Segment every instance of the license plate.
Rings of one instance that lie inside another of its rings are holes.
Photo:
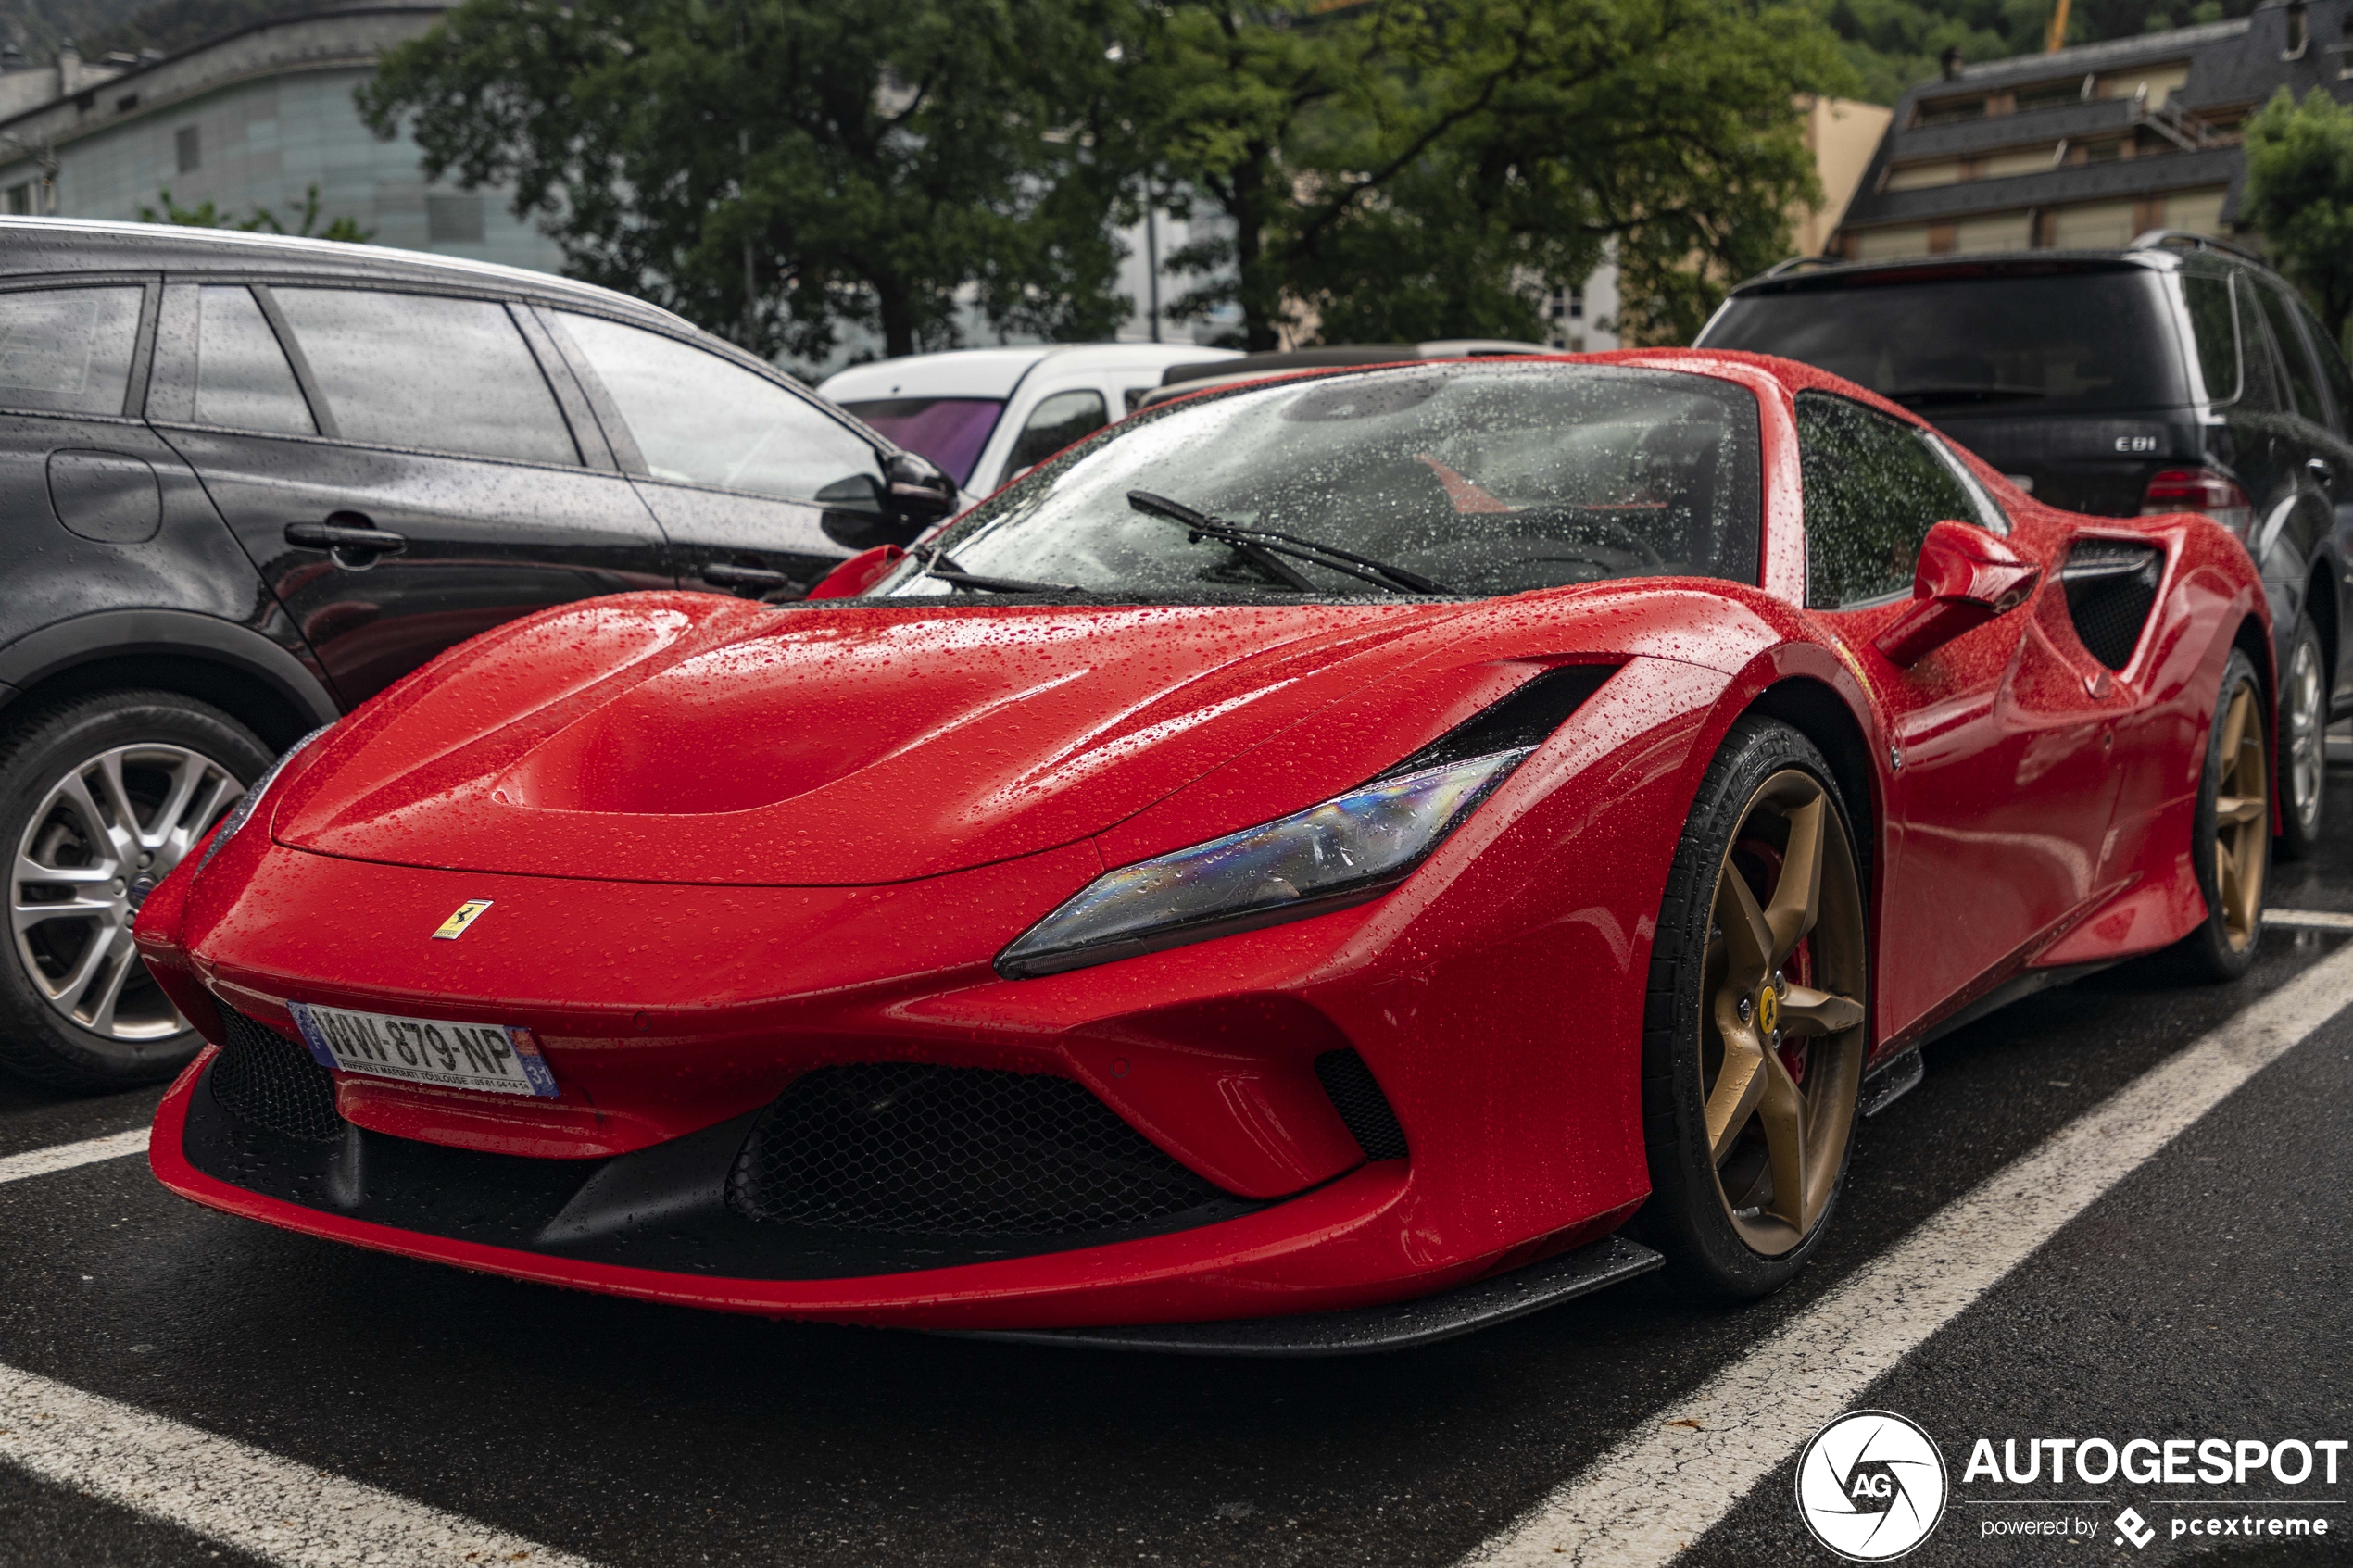
[[[560,1091],[531,1031],[523,1027],[435,1021],[343,1010],[295,1001],[287,1006],[314,1059],[331,1069],[426,1085],[502,1094],[552,1098]]]

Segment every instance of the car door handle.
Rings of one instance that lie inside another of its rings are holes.
[[[702,567],[698,573],[706,583],[732,587],[757,588],[765,591],[795,585],[793,580],[781,571],[724,563],[711,563]]]
[[[341,523],[296,521],[287,524],[283,532],[286,543],[302,547],[371,555],[399,553],[408,547],[407,537],[371,526],[354,526]]]

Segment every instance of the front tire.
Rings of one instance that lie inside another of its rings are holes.
[[[2207,907],[2206,920],[2176,947],[2180,955],[2196,972],[2216,982],[2235,981],[2251,968],[2259,938],[2271,837],[2269,758],[2273,754],[2264,731],[2262,690],[2251,659],[2236,648],[2230,655],[2220,687],[2195,816],[2192,860]]]
[[[2325,659],[2318,633],[2309,616],[2299,615],[2284,668],[2283,692],[2278,712],[2278,761],[2282,827],[2274,849],[2280,860],[2303,859],[2316,850],[2322,832],[2325,786],[2325,731],[2330,700]]]
[[[271,754],[252,731],[218,709],[170,692],[102,692],[58,702],[28,713],[0,743],[0,849],[10,856],[11,927],[0,966],[0,1065],[57,1087],[92,1092],[168,1078],[192,1058],[202,1042],[141,964],[130,935],[138,905],[267,768]]]
[[[1868,1035],[1869,965],[1860,863],[1847,814],[1826,760],[1802,734],[1779,721],[1738,721],[1705,776],[1668,876],[1653,950],[1643,1056],[1645,1139],[1653,1189],[1640,1226],[1690,1284],[1716,1296],[1749,1299],[1780,1288],[1810,1256],[1831,1218],[1850,1156]]]

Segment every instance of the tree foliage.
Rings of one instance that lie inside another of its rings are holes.
[[[873,329],[894,356],[953,343],[961,293],[998,326],[1052,337],[1103,336],[1126,312],[1113,292],[1118,258],[1105,217],[1119,203],[1120,171],[1106,165],[1106,22],[1089,0],[467,0],[423,37],[391,51],[359,101],[379,135],[409,124],[432,177],[511,186],[517,217],[540,220],[560,245],[572,274],[650,298],[761,352],[823,358],[845,320]]]
[[[2246,126],[2246,182],[2241,199],[2241,220],[2264,234],[2279,270],[2304,288],[2331,331],[2343,342],[2353,307],[2353,107],[2336,103],[2324,88],[2314,87],[2299,105],[2284,86]]]
[[[1443,7],[1397,0],[1340,13],[1300,0],[1247,18],[1214,2],[1165,6],[1131,80],[1143,152],[1172,189],[1222,219],[1209,237],[1169,258],[1201,281],[1175,303],[1180,314],[1239,305],[1245,347],[1270,348],[1287,330],[1343,342],[1484,335],[1537,337],[1543,294],[1582,282],[1607,250],[1621,267],[1622,331],[1647,341],[1686,341],[1731,280],[1786,254],[1789,207],[1819,194],[1798,124],[1797,94],[1837,89],[1850,81],[1831,35],[1800,7],[1741,0],[1457,0]]]
[[[1957,46],[1968,61],[1982,61],[2042,51],[2056,0],[1806,0],[1837,35],[1861,82],[1861,96],[1890,105],[1910,85],[1935,76],[1944,49]],[[2066,42],[2072,44],[2116,39],[2248,14],[2256,0],[2072,0]]]
[[[272,208],[258,206],[246,217],[239,220],[219,211],[210,198],[191,208],[176,203],[169,187],[159,189],[160,209],[141,206],[138,220],[143,222],[286,234],[362,245],[372,239],[375,232],[364,228],[350,216],[336,216],[321,227],[321,187],[315,182],[308,186],[295,228],[288,228]]]

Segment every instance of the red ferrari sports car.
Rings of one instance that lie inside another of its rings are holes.
[[[2166,946],[2220,979],[2252,961],[2271,828],[2271,644],[2260,583],[2237,540],[2203,518],[2092,519],[2043,507],[1899,408],[1804,366],[1730,353],[1658,351],[1408,365],[1282,377],[1165,404],[1069,448],[914,549],[860,557],[797,605],[653,593],[565,606],[463,644],[289,753],[145,905],[135,935],[160,982],[211,1044],[162,1103],[151,1159],[164,1184],[199,1203],[314,1236],[531,1280],[748,1313],[1184,1349],[1334,1351],[1416,1342],[1540,1306],[1659,1262],[1731,1297],[1768,1292],[1801,1266],[1834,1213],[1857,1120],[1918,1081],[1922,1042],[2025,991]]]

